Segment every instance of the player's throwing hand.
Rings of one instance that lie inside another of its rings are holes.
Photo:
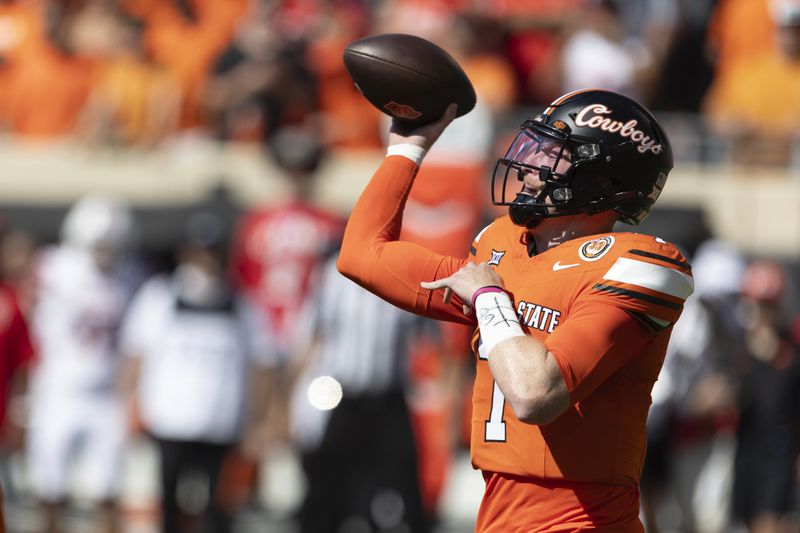
[[[457,110],[457,105],[453,102],[446,109],[441,118],[434,122],[420,126],[411,126],[393,119],[389,137],[389,145],[406,144],[411,144],[419,147],[427,151],[434,143],[450,123],[455,119]]]
[[[463,313],[468,316],[471,312],[471,306],[466,303],[471,302],[474,294],[479,288],[490,286],[504,287],[503,280],[488,263],[469,263],[448,277],[428,282],[420,282],[421,287],[431,290],[445,288],[444,303],[449,302],[453,292],[463,301]]]

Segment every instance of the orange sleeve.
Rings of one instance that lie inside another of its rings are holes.
[[[650,331],[625,310],[613,305],[587,302],[575,309],[563,323],[545,341],[546,347],[554,356],[561,370],[562,375],[573,403],[580,401],[587,396],[614,373],[639,354],[644,352],[659,334]]]
[[[398,240],[402,224],[403,211],[418,168],[411,160],[401,156],[390,156],[385,159],[358,200],[351,214],[346,228],[338,262],[340,272],[368,290],[395,305],[411,312],[437,319],[473,325],[473,319],[463,315],[460,301],[455,295],[449,304],[442,303],[442,291],[428,291],[420,287],[420,282],[444,278],[455,272],[466,264],[467,260],[437,254],[417,244]]]

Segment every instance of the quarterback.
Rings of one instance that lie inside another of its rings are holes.
[[[630,98],[604,90],[584,90],[563,95],[532,120],[527,120],[493,172],[493,203],[508,206],[508,213],[479,232],[465,258],[440,256],[420,246],[398,240],[406,197],[425,154],[456,114],[452,104],[440,120],[410,131],[394,123],[387,156],[356,204],[348,223],[338,265],[344,274],[397,306],[422,315],[477,326],[472,341],[477,370],[473,393],[471,452],[473,466],[482,471],[486,486],[475,529],[480,532],[567,531],[641,532],[638,485],[646,449],[645,425],[652,388],[662,365],[670,332],[694,286],[690,267],[674,246],[654,236],[611,232],[617,221],[636,225],[646,217],[661,191],[673,164],[668,138],[651,113]]]

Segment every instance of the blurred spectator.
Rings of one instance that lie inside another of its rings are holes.
[[[506,49],[507,30],[496,18],[494,13],[486,13],[479,9],[468,9],[464,2],[446,0],[442,1],[401,0],[384,4],[373,26],[376,33],[387,32],[410,33],[433,41],[450,53],[460,64],[472,82],[478,96],[478,101],[496,118],[501,117],[518,100],[518,79],[512,63],[507,56]],[[482,151],[478,157],[486,155]]]
[[[84,9],[77,17],[75,25],[81,29],[80,46],[83,54],[96,58],[99,62],[92,89],[82,114],[79,133],[91,143],[134,146],[150,148],[177,130],[180,99],[180,90],[176,81],[164,67],[156,64],[144,53],[141,38],[144,28],[141,22],[130,17],[114,4],[103,2],[87,5],[94,9]]]
[[[645,87],[652,106],[660,111],[669,111],[699,113],[704,97],[713,77],[714,67],[709,48],[709,27],[712,13],[717,4],[717,0],[670,1],[652,0],[646,4],[650,8],[642,30],[642,39],[646,42],[652,56],[651,67],[653,75]]]
[[[0,42],[0,54],[5,62],[15,62],[22,59],[25,55],[46,45],[47,41],[44,14],[45,2],[28,2],[16,0],[6,0],[0,3],[0,25],[3,29],[3,38]]]
[[[44,46],[26,47],[3,68],[5,119],[11,132],[17,135],[34,139],[53,139],[74,133],[81,111],[90,91],[94,72],[94,65],[92,61],[75,53],[75,35],[73,23],[69,10],[63,4],[49,4],[44,26],[48,41]]]
[[[753,65],[765,55],[773,54],[777,45],[776,22],[771,10],[771,5],[779,3],[784,0],[718,0],[711,15],[707,46],[714,60],[716,70],[719,76],[724,76],[729,68],[743,68],[737,65]]]
[[[202,114],[202,94],[215,60],[231,41],[236,23],[248,7],[248,0],[123,0],[122,4],[131,14],[145,21],[144,41],[147,53],[159,64],[167,68],[177,81],[181,89],[181,110],[179,124],[181,128],[196,128],[205,124]]]
[[[35,293],[35,288],[32,275],[37,244],[33,236],[25,231],[10,229],[4,232],[0,227],[0,280],[15,292],[18,304],[25,315],[31,310]]]
[[[392,32],[409,33],[428,39],[435,38],[445,32],[451,20],[465,7],[465,3],[458,0],[393,0],[382,4],[376,13],[377,17],[376,26],[380,30],[376,33]]]
[[[388,304],[339,274],[334,256],[325,263],[315,297],[308,307],[307,340],[296,362],[301,374],[292,394],[292,433],[301,450],[303,466],[308,479],[307,492],[299,513],[300,532],[317,533],[400,531],[426,532],[430,529],[424,521],[417,468],[415,443],[405,397],[408,381],[408,347],[421,328],[432,324]]]
[[[234,296],[225,279],[224,258],[224,228],[221,220],[207,211],[193,215],[187,223],[184,239],[177,253],[177,265],[173,273],[152,278],[138,291],[123,325],[122,350],[129,358],[125,388],[129,394],[138,389],[138,409],[144,429],[154,438],[159,451],[162,506],[162,531],[169,533],[204,530],[203,524],[216,533],[230,532],[233,509],[226,506],[218,484],[224,462],[238,444],[253,459],[260,459],[261,444],[253,441],[263,434],[264,414],[270,394],[275,392],[273,368],[276,364],[264,321],[252,304]],[[191,475],[200,473],[201,508],[192,510],[181,506],[179,487],[191,486]],[[199,522],[190,519],[199,510]]]
[[[745,332],[738,387],[739,426],[737,432],[733,502],[733,516],[746,525],[751,533],[787,533],[800,530],[796,514],[797,462],[800,451],[800,411],[800,354],[786,327],[784,301],[787,282],[785,269],[779,262],[758,260],[749,265],[742,280]]]
[[[505,49],[506,30],[496,21],[488,17],[462,15],[454,20],[445,35],[450,37],[446,42],[448,50],[455,55],[475,88],[479,101],[489,109],[494,120],[501,120],[517,102],[518,96],[517,78],[512,64],[506,56]]]
[[[520,104],[538,106],[552,101],[561,94],[560,63],[560,52],[564,30],[573,18],[580,15],[581,9],[585,8],[589,0],[575,0],[559,2],[533,0],[522,2],[510,2],[503,0],[496,0],[497,10],[484,7],[485,12],[494,15],[500,13],[501,18],[510,29],[507,42],[507,50],[508,56],[518,74],[520,91]]]
[[[301,125],[317,127],[312,123],[317,105],[317,81],[306,62],[306,45],[303,40],[289,40],[277,30],[276,14],[266,3],[255,1],[237,29],[232,42],[215,58],[203,99],[210,114],[216,136],[223,140],[267,140],[282,126]]]
[[[382,145],[380,135],[381,113],[362,96],[345,70],[342,58],[345,46],[350,42],[375,31],[368,3],[363,0],[340,0],[329,4],[326,20],[319,33],[309,44],[308,63],[318,79],[319,87],[319,110],[321,114],[324,141],[327,146],[336,149],[380,149]]]
[[[275,332],[275,346],[282,355],[287,354],[296,338],[295,330],[298,324],[298,317],[309,291],[311,274],[323,255],[338,245],[344,223],[337,215],[313,205],[313,188],[317,169],[324,154],[323,147],[313,130],[298,128],[285,128],[276,134],[269,144],[274,160],[287,174],[292,191],[288,200],[275,205],[257,206],[243,215],[234,234],[230,270],[235,287],[259,303],[266,312]]]
[[[770,13],[777,29],[775,46],[763,49],[759,54],[752,53],[746,56],[747,60],[729,61],[718,69],[707,97],[705,111],[712,127],[719,133],[732,141],[732,157],[735,162],[751,165],[763,164],[784,166],[791,163],[793,142],[797,139],[800,120],[800,5],[793,0],[776,0],[770,4]],[[738,35],[746,38],[750,33],[750,21]]]
[[[623,93],[635,98],[641,98],[643,81],[641,78],[647,73],[650,60],[649,53],[642,43],[634,40],[626,34],[617,3],[612,0],[595,0],[588,3],[575,20],[575,24],[565,39],[560,55],[561,94],[585,87],[598,87]]]
[[[280,203],[255,207],[241,215],[234,233],[229,268],[230,277],[236,291],[255,302],[264,313],[274,334],[273,343],[282,366],[298,338],[299,316],[309,294],[312,273],[325,254],[338,245],[344,224],[340,217],[313,204],[313,190],[318,168],[325,151],[315,129],[306,127],[282,127],[267,141],[274,163],[286,173],[291,189],[289,197]],[[271,427],[286,427],[286,414],[279,411],[274,413]],[[255,486],[258,476],[254,465],[250,477]],[[278,386],[285,386],[282,379]]]
[[[29,61],[44,47],[48,45],[42,6],[14,1],[0,2],[0,67],[0,122],[7,123],[10,110],[8,104],[7,88],[10,69],[9,66],[21,61]]]
[[[32,375],[30,436],[28,442],[29,470],[34,493],[44,505],[46,516],[46,531],[57,531],[59,515],[71,493],[73,469],[82,450],[86,494],[92,504],[103,506],[103,530],[112,531],[116,525],[113,512],[118,494],[124,446],[124,413],[115,388],[118,370],[117,331],[134,284],[125,254],[131,243],[133,232],[133,218],[123,202],[108,197],[93,195],[82,198],[72,206],[62,226],[62,243],[44,250],[39,258],[36,273],[37,292],[32,317],[32,326],[40,356]]]
[[[684,313],[673,330],[662,371],[652,393],[653,402],[648,418],[648,455],[642,483],[642,498],[648,531],[675,530],[683,532],[721,532],[726,530],[732,465],[732,443],[735,379],[733,367],[742,339],[741,327],[735,313],[745,262],[739,252],[723,241],[710,239],[699,246],[692,262],[696,293],[685,302]],[[679,513],[663,513],[670,498],[674,499]]]

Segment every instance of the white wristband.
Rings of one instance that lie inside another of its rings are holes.
[[[408,158],[417,165],[421,165],[423,159],[426,153],[425,149],[417,145],[404,143],[405,144],[397,144],[388,146],[387,151],[387,156],[398,155]]]
[[[504,290],[480,293],[475,299],[475,311],[479,326],[481,340],[484,354],[488,357],[493,348],[501,342],[510,338],[526,335],[524,334],[509,296]]]

